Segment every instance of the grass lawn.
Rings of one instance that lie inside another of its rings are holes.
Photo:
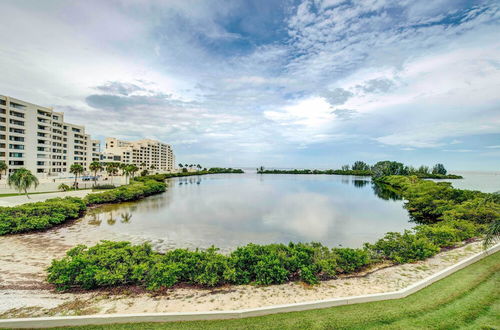
[[[3,197],[19,196],[23,195],[24,197],[25,193],[6,193],[4,194],[0,194],[0,198]],[[30,197],[32,195],[45,194],[63,192],[61,191],[48,191],[44,192],[29,192]],[[93,188],[82,188],[80,189],[76,189],[79,190],[89,190]],[[68,191],[75,191],[75,189],[72,189]]]
[[[157,323],[118,324],[114,325],[77,327],[79,329],[430,329],[500,329],[500,252],[490,256],[404,299],[367,303],[301,312],[296,312],[233,320]]]

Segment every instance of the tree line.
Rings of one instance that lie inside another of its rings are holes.
[[[394,161],[380,161],[372,165],[370,165],[363,161],[355,161],[352,165],[348,164],[344,165],[339,169],[318,170],[302,169],[283,170],[273,169],[266,169],[262,166],[257,169],[257,173],[264,174],[328,174],[349,175],[372,176],[376,178],[393,175],[414,175],[420,178],[453,179],[458,179],[463,177],[457,175],[449,174],[443,164],[439,163],[431,167],[423,165],[417,168]]]

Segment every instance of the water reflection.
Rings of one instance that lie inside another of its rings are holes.
[[[330,246],[361,246],[363,242],[372,241],[388,231],[396,231],[411,227],[401,201],[396,198],[388,198],[386,193],[370,184],[370,178],[360,177],[317,175],[212,175],[200,177],[170,179],[167,193],[149,197],[138,202],[109,205],[90,210],[82,223],[96,226],[115,235],[123,235],[124,239],[151,240],[160,248],[177,246],[184,247],[208,247],[213,244],[225,249],[252,242],[263,244],[275,242],[304,241],[319,241]]]
[[[398,194],[395,190],[388,186],[383,184],[377,183],[373,183],[372,187],[374,192],[376,196],[384,200],[386,200],[399,201],[403,199],[401,195]]]
[[[353,181],[352,181],[354,186],[358,188],[361,188],[369,184],[371,182],[368,180],[363,180],[357,179],[353,179]]]

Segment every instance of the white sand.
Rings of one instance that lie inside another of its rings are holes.
[[[411,264],[400,265],[384,268],[354,277],[342,278],[322,282],[318,285],[311,286],[300,283],[291,283],[261,287],[247,285],[208,289],[185,287],[173,289],[161,294],[128,292],[117,294],[99,292],[81,293],[57,293],[45,282],[46,268],[52,259],[62,257],[67,249],[79,243],[88,245],[100,241],[99,230],[86,235],[84,240],[78,241],[78,231],[73,231],[68,227],[42,233],[36,233],[4,237],[0,237],[0,318],[57,315],[70,315],[116,313],[161,312],[185,312],[227,310],[249,308],[367,294],[387,292],[401,289],[480,251],[481,243],[477,242],[441,253],[427,260]]]

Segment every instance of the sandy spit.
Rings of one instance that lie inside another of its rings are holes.
[[[196,312],[241,309],[359,295],[387,292],[402,289],[447,267],[465,258],[481,251],[481,242],[476,242],[443,252],[425,261],[376,269],[364,274],[324,281],[318,285],[310,286],[297,282],[263,287],[246,285],[207,289],[187,287],[175,288],[159,294],[138,291],[133,288],[123,290],[119,293],[97,291],[84,293],[58,293],[45,282],[46,270],[52,259],[62,257],[66,250],[78,243],[90,245],[97,243],[101,238],[98,231],[81,240],[77,231],[73,232],[71,226],[54,231],[0,237],[0,318],[118,313],[165,312]]]

